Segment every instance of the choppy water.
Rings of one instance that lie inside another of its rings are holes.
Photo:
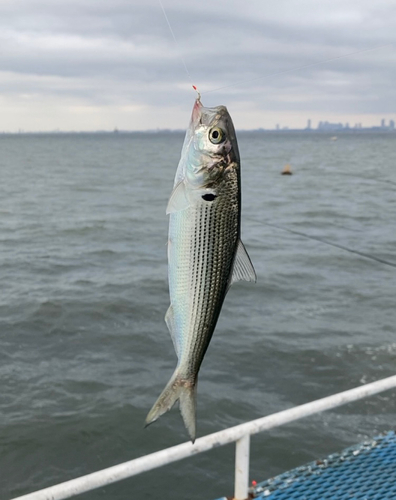
[[[175,353],[163,319],[168,305],[166,249],[167,223],[165,211],[183,138],[176,134],[42,135],[0,136],[0,381],[0,498],[9,498],[131,459],[188,440],[177,409],[143,431],[144,418],[175,367]],[[243,239],[258,273],[258,284],[239,283],[233,286],[226,300],[218,326],[201,369],[198,396],[198,432],[199,436],[396,373],[396,268],[285,230],[289,229],[356,250],[396,264],[396,135],[346,134],[331,142],[329,135],[241,133],[239,139],[242,160],[243,198]],[[395,426],[395,392],[391,392],[253,437],[251,479],[260,480],[342,448]],[[234,446],[228,446],[87,494],[82,499],[210,499],[232,494]],[[290,163],[295,175],[280,176],[283,164]]]

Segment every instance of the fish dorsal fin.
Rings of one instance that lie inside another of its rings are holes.
[[[234,263],[232,275],[230,282],[231,286],[234,282],[243,280],[256,282],[257,279],[256,274],[249,256],[241,240],[238,240],[237,251]]]
[[[184,181],[182,180],[175,186],[170,197],[166,210],[166,214],[174,213],[188,208],[189,204],[187,197],[186,189]]]
[[[165,316],[165,321],[171,336],[173,342],[174,348],[178,357],[179,357],[179,349],[176,338],[175,332],[174,317],[174,313],[172,304],[171,304],[168,309]]]

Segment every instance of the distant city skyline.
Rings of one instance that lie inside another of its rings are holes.
[[[382,118],[379,126],[373,125],[374,126],[363,127],[362,123],[360,122],[350,125],[348,121],[344,124],[340,122],[336,123],[332,123],[327,121],[319,121],[317,128],[319,130],[341,130],[356,129],[367,128],[375,130],[395,130],[395,122],[393,119],[389,119],[389,125],[386,124],[386,119]],[[307,124],[307,130],[311,130],[311,121],[312,120],[308,119]]]
[[[268,128],[260,127],[249,129],[240,129],[240,132],[247,131],[313,131],[311,132],[320,131],[324,132],[337,131],[384,131],[396,132],[395,124],[395,120],[382,118],[378,125],[364,126],[361,122],[350,125],[349,122],[344,123],[319,120],[316,126],[312,126],[312,119],[307,119],[305,127],[292,127],[277,123],[274,128]],[[161,132],[167,132],[171,133],[178,132],[184,132],[184,129],[179,129],[161,128],[141,130],[125,129],[118,129],[118,126],[110,129],[86,130],[62,130],[58,129],[46,131],[31,131],[20,128],[16,131],[0,131],[0,134],[5,134],[54,133],[123,133],[134,133],[146,132],[150,133]]]
[[[361,121],[334,121],[324,120],[320,118],[314,120],[310,118],[299,120],[299,124],[294,126],[276,121],[274,126],[259,126],[249,128],[236,126],[236,130],[244,131],[253,130],[276,130],[280,131],[291,130],[300,130],[313,131],[318,130],[322,131],[343,130],[357,130],[388,131],[396,131],[396,117],[386,118],[381,117],[377,118],[377,123],[368,124]],[[158,127],[145,129],[120,127],[117,125],[109,125],[111,126],[101,128],[69,129],[64,129],[57,127],[49,130],[31,129],[20,127],[14,130],[6,129],[0,130],[0,134],[9,133],[7,134],[28,133],[53,133],[106,132],[108,133],[116,131],[127,132],[144,132],[167,131],[171,132],[184,131],[187,127]],[[305,122],[305,126],[301,123]]]

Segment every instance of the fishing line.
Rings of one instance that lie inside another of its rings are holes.
[[[169,20],[162,2],[161,0],[158,0],[160,5],[166,21],[173,38],[178,50],[180,59],[181,59],[182,63],[190,81],[194,89],[195,90],[199,93],[195,86],[193,84],[192,78],[184,59],[182,55],[181,49],[177,39],[175,35]]]
[[[262,221],[258,221],[254,219],[249,219],[257,223],[272,227],[294,234],[311,240],[320,242],[327,245],[344,250],[349,252],[380,263],[396,268],[396,263],[391,262],[357,250],[346,247],[346,246],[331,242],[327,240],[304,233],[282,226],[275,224]]]
[[[394,45],[394,43],[390,43],[383,45],[374,47],[353,52],[339,56],[323,60],[298,67],[264,76],[258,77],[248,80],[241,81],[213,89],[202,92],[204,94],[221,90],[228,88],[253,82],[254,81],[263,80],[293,72],[312,67],[329,62],[335,61],[341,59],[355,55],[367,52]]]
[[[238,82],[203,92],[201,93],[204,94],[260,80],[266,79],[312,67],[329,62],[335,61],[340,59],[394,45],[393,43],[383,45],[353,52],[339,56],[334,57],[306,65],[264,76]],[[329,246],[335,247],[377,262],[396,268],[396,264],[386,260],[344,246],[339,244],[333,243],[318,237],[313,236],[294,230],[271,223],[251,219],[252,221],[288,232],[312,240],[320,242]],[[198,99],[200,98],[201,94],[193,83],[192,78],[181,52],[180,46],[171,25],[162,2],[161,0],[158,0],[164,16],[175,43],[178,49],[180,58],[193,88],[198,94]]]
[[[344,176],[349,177],[367,180],[371,181],[376,182],[384,183],[388,185],[390,184],[392,185],[396,185],[396,182],[395,182],[391,180],[380,178],[368,177],[359,175],[359,176],[340,171],[333,171],[335,174]]]

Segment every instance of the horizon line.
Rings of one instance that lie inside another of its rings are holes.
[[[57,130],[38,130],[36,131],[20,129],[17,131],[0,131],[0,135],[17,135],[40,134],[60,134],[111,134],[115,135],[120,134],[137,134],[174,133],[185,133],[185,129],[155,128],[157,129],[136,130],[120,129],[116,129],[110,130]],[[396,132],[396,128],[392,128],[388,126],[382,127],[378,125],[364,127],[364,126],[357,127],[355,126],[350,127],[330,128],[323,127],[323,128],[315,127],[317,128],[292,128],[287,126],[276,128],[268,128],[260,127],[249,129],[238,129],[236,133],[253,132],[319,132],[317,133],[354,132],[368,131],[379,132]]]

